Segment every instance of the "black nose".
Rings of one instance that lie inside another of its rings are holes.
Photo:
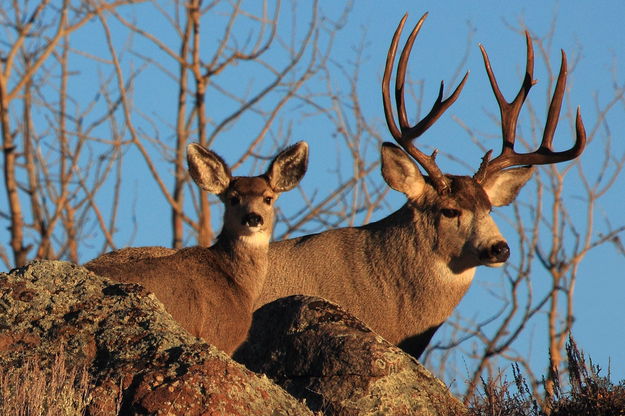
[[[259,226],[263,224],[263,220],[261,216],[255,213],[249,213],[243,217],[242,224],[251,227],[255,227]]]
[[[504,241],[499,241],[491,246],[489,256],[491,259],[491,261],[498,262],[504,262],[508,259],[510,254],[510,250],[508,244]]]

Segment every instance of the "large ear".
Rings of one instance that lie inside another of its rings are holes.
[[[308,163],[308,143],[301,141],[287,148],[278,154],[271,163],[266,173],[271,188],[276,192],[284,192],[293,189],[300,181],[306,172]]]
[[[220,156],[213,152],[196,143],[192,143],[187,146],[187,153],[188,169],[191,176],[197,185],[205,191],[218,195],[224,192],[228,187],[232,179],[230,169]]]
[[[381,154],[381,167],[382,175],[387,184],[393,189],[403,193],[410,198],[416,198],[423,193],[425,181],[415,162],[401,149],[397,146],[388,142],[382,143]]]
[[[510,204],[517,196],[520,190],[527,182],[531,177],[534,172],[534,168],[530,166],[521,167],[504,170],[495,173],[488,177],[484,184],[482,185],[490,200],[492,206],[504,206]]]

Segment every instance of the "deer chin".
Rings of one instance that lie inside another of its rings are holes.
[[[502,267],[505,263],[505,261],[501,261],[503,262],[485,262],[483,265],[487,267],[496,268]]]
[[[239,236],[238,240],[243,243],[252,246],[269,246],[270,235],[264,230],[259,227],[250,229],[248,234]]]

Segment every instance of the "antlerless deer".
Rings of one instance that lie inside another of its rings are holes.
[[[388,53],[382,85],[384,111],[390,132],[402,149],[390,143],[384,143],[381,152],[383,177],[390,187],[405,194],[407,198],[405,205],[387,217],[364,226],[336,229],[270,244],[268,276],[256,306],[260,306],[277,298],[293,294],[317,295],[337,303],[362,320],[378,333],[418,358],[439,326],[449,317],[470,286],[477,265],[500,266],[509,258],[509,248],[491,216],[491,207],[510,204],[533,173],[532,165],[550,164],[574,159],[583,152],[586,140],[584,127],[578,109],[576,142],[570,150],[559,152],[553,151],[551,145],[566,84],[566,58],[564,54],[541,145],[534,153],[517,153],[514,149],[516,123],[522,105],[533,83],[533,51],[530,37],[526,33],[527,49],[526,74],[519,92],[512,103],[507,103],[499,90],[484,48],[480,46],[490,82],[501,111],[503,141],[502,154],[491,160],[491,152],[486,153],[478,170],[472,177],[443,174],[435,162],[435,153],[427,156],[413,145],[412,141],[426,131],[457,98],[467,79],[467,75],[448,99],[442,100],[443,84],[431,112],[413,127],[409,125],[404,102],[404,82],[408,58],[414,41],[427,14],[420,19],[408,39],[399,59],[395,90],[399,127],[394,122],[389,90],[389,81],[400,35],[407,16],[402,19],[395,33]],[[428,176],[421,175],[418,164],[424,169]]]
[[[304,175],[307,167],[308,146],[303,141],[279,153],[272,162],[265,174],[253,177],[232,177],[229,168],[219,156],[196,143],[188,145],[188,160],[190,176],[205,191],[219,195],[225,206],[223,228],[215,244],[209,248],[195,247],[173,250],[156,247],[128,248],[106,254],[91,261],[85,265],[91,271],[124,283],[139,283],[155,294],[175,320],[192,334],[202,338],[229,354],[244,340],[250,325],[253,307],[263,285],[268,267],[267,253],[274,222],[274,204],[280,193],[293,189]]]

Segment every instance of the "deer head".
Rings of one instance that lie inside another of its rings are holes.
[[[233,177],[227,164],[215,153],[196,143],[189,144],[187,151],[189,173],[198,186],[205,191],[218,195],[225,206],[223,228],[219,239],[238,239],[249,243],[268,244],[273,229],[274,219],[274,204],[280,193],[293,189],[303,177],[307,169],[308,144],[300,142],[282,151],[274,158],[266,172],[262,175],[250,177]]]
[[[402,149],[390,143],[384,143],[382,147],[382,175],[390,187],[407,195],[409,206],[436,226],[436,235],[432,236],[432,244],[436,245],[434,252],[444,258],[451,268],[460,271],[480,265],[495,266],[501,265],[508,259],[510,251],[507,243],[500,233],[490,214],[492,207],[510,204],[533,174],[533,165],[551,164],[574,159],[583,152],[586,141],[585,132],[579,109],[577,113],[577,137],[573,147],[565,151],[557,152],[552,150],[552,141],[563,97],[567,77],[566,56],[562,51],[562,63],[540,147],[532,153],[519,153],[514,150],[516,126],[520,110],[531,86],[535,84],[533,77],[533,51],[530,37],[526,31],[527,55],[525,79],[515,99],[510,103],[506,102],[499,89],[484,48],[480,45],[489,79],[501,112],[503,145],[500,155],[491,160],[492,150],[486,153],[480,166],[472,177],[447,175],[442,172],[435,161],[436,151],[428,155],[417,149],[413,142],[431,126],[458,97],[467,79],[467,73],[448,99],[442,100],[444,85],[442,81],[438,96],[430,112],[414,126],[410,126],[406,113],[404,95],[404,83],[408,59],[415,39],[426,17],[427,12],[419,21],[411,33],[402,51],[397,68],[395,88],[395,99],[399,123],[399,127],[395,124],[389,90],[390,78],[399,40],[407,15],[403,17],[393,37],[387,57],[382,85],[382,91],[385,116],[391,134]],[[424,169],[428,176],[421,175],[418,164]]]

